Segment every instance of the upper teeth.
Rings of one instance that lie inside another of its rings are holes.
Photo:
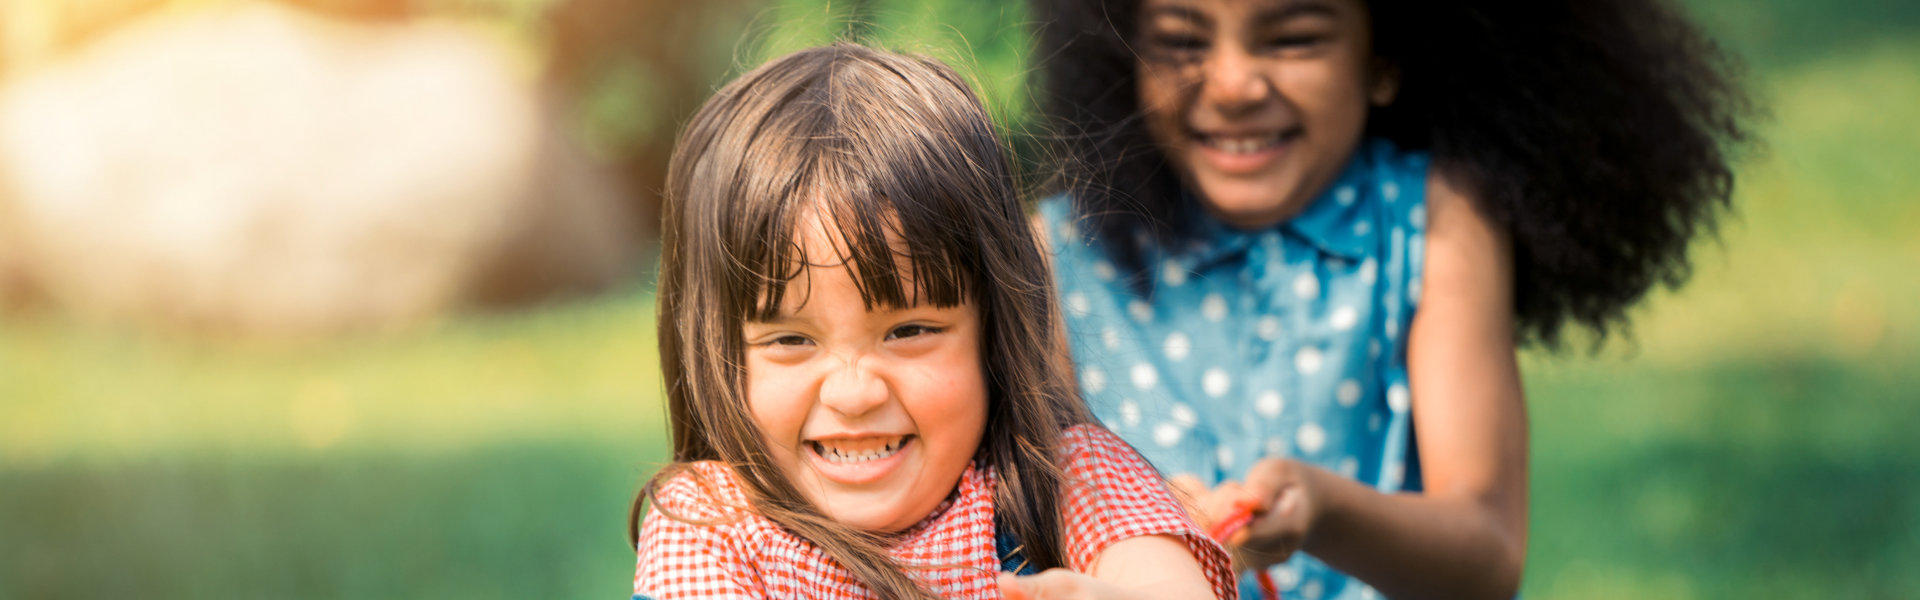
[[[814,442],[816,449],[821,456],[831,463],[842,464],[861,463],[888,457],[897,452],[904,444],[906,438],[901,437],[879,448],[862,451],[846,451],[823,442]]]
[[[1211,136],[1203,139],[1205,144],[1232,153],[1249,153],[1260,150],[1278,143],[1281,137],[1277,134],[1270,135],[1237,137],[1227,137]]]

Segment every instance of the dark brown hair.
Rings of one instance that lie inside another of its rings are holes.
[[[1369,114],[1366,135],[1388,138],[1404,149],[1432,151],[1434,168],[1462,182],[1482,208],[1513,240],[1517,320],[1521,341],[1556,346],[1567,323],[1593,331],[1597,341],[1625,323],[1625,311],[1655,285],[1679,286],[1691,270],[1686,250],[1699,233],[1709,233],[1731,202],[1733,153],[1748,141],[1754,108],[1738,81],[1739,65],[1688,19],[1674,0],[1368,0],[1375,55],[1396,66],[1402,78],[1396,101]],[[1142,0],[1035,0],[1040,64],[1036,83],[1049,129],[1059,135],[1063,178],[1057,190],[1073,194],[1075,206],[1115,261],[1133,271],[1142,269],[1139,229],[1165,240],[1193,235],[1177,205],[1191,200],[1141,125],[1133,38]]]
[[[817,545],[883,598],[931,597],[888,558],[884,534],[857,530],[832,521],[806,500],[771,460],[744,398],[743,322],[773,317],[799,264],[796,217],[813,210],[838,227],[845,241],[846,265],[868,307],[902,307],[917,301],[944,307],[972,302],[980,314],[982,363],[988,394],[987,426],[975,460],[996,472],[995,511],[997,523],[1020,539],[1032,564],[1043,569],[1067,564],[1058,504],[1065,483],[1056,448],[1064,428],[1091,420],[1068,379],[1064,356],[1053,350],[1059,319],[1049,273],[1022,210],[1007,152],[979,100],[956,72],[931,59],[893,54],[848,43],[800,51],[773,61],[726,85],[697,112],[680,136],[670,169],[663,222],[663,255],[658,296],[659,343],[677,467],[696,461],[717,461],[731,468],[745,485],[753,511]],[[685,469],[670,467],[655,476],[635,500],[628,535],[636,538],[641,508],[660,485]]]

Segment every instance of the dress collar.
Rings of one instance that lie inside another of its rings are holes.
[[[923,519],[904,531],[893,547],[897,551],[909,549],[930,539],[937,538],[940,531],[971,518],[977,518],[982,511],[991,520],[995,478],[992,468],[981,465],[976,461],[969,464],[954,492]]]

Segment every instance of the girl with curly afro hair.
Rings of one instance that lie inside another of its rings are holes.
[[[1677,286],[1688,276],[1687,247],[1729,208],[1732,154],[1749,139],[1750,104],[1737,82],[1738,65],[1667,0],[1036,0],[1040,65],[1035,74],[1048,129],[1065,159],[1035,221],[1050,241],[1081,389],[1097,415],[1191,496],[1190,512],[1204,524],[1253,513],[1253,522],[1234,537],[1248,595],[1264,580],[1305,598],[1510,597],[1519,589],[1527,531],[1527,424],[1515,349],[1528,343],[1557,348],[1569,330],[1586,330],[1596,342],[1624,326],[1626,311],[1656,285]]]

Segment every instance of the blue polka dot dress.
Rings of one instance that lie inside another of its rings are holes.
[[[1199,214],[1197,241],[1144,250],[1149,292],[1137,293],[1063,197],[1043,201],[1039,212],[1051,243],[1076,367],[1084,396],[1102,422],[1141,451],[1166,476],[1192,474],[1209,483],[1244,479],[1248,466],[1261,457],[1283,456],[1314,464],[1386,491],[1419,490],[1418,460],[1414,452],[1406,362],[1406,333],[1418,300],[1425,227],[1426,154],[1402,152],[1383,140],[1367,140],[1329,190],[1291,220],[1263,230],[1238,230]],[[1372,589],[1301,553],[1270,572],[1285,596],[1310,600],[1378,598]],[[1251,575],[1242,581],[1242,597],[1255,598]]]

